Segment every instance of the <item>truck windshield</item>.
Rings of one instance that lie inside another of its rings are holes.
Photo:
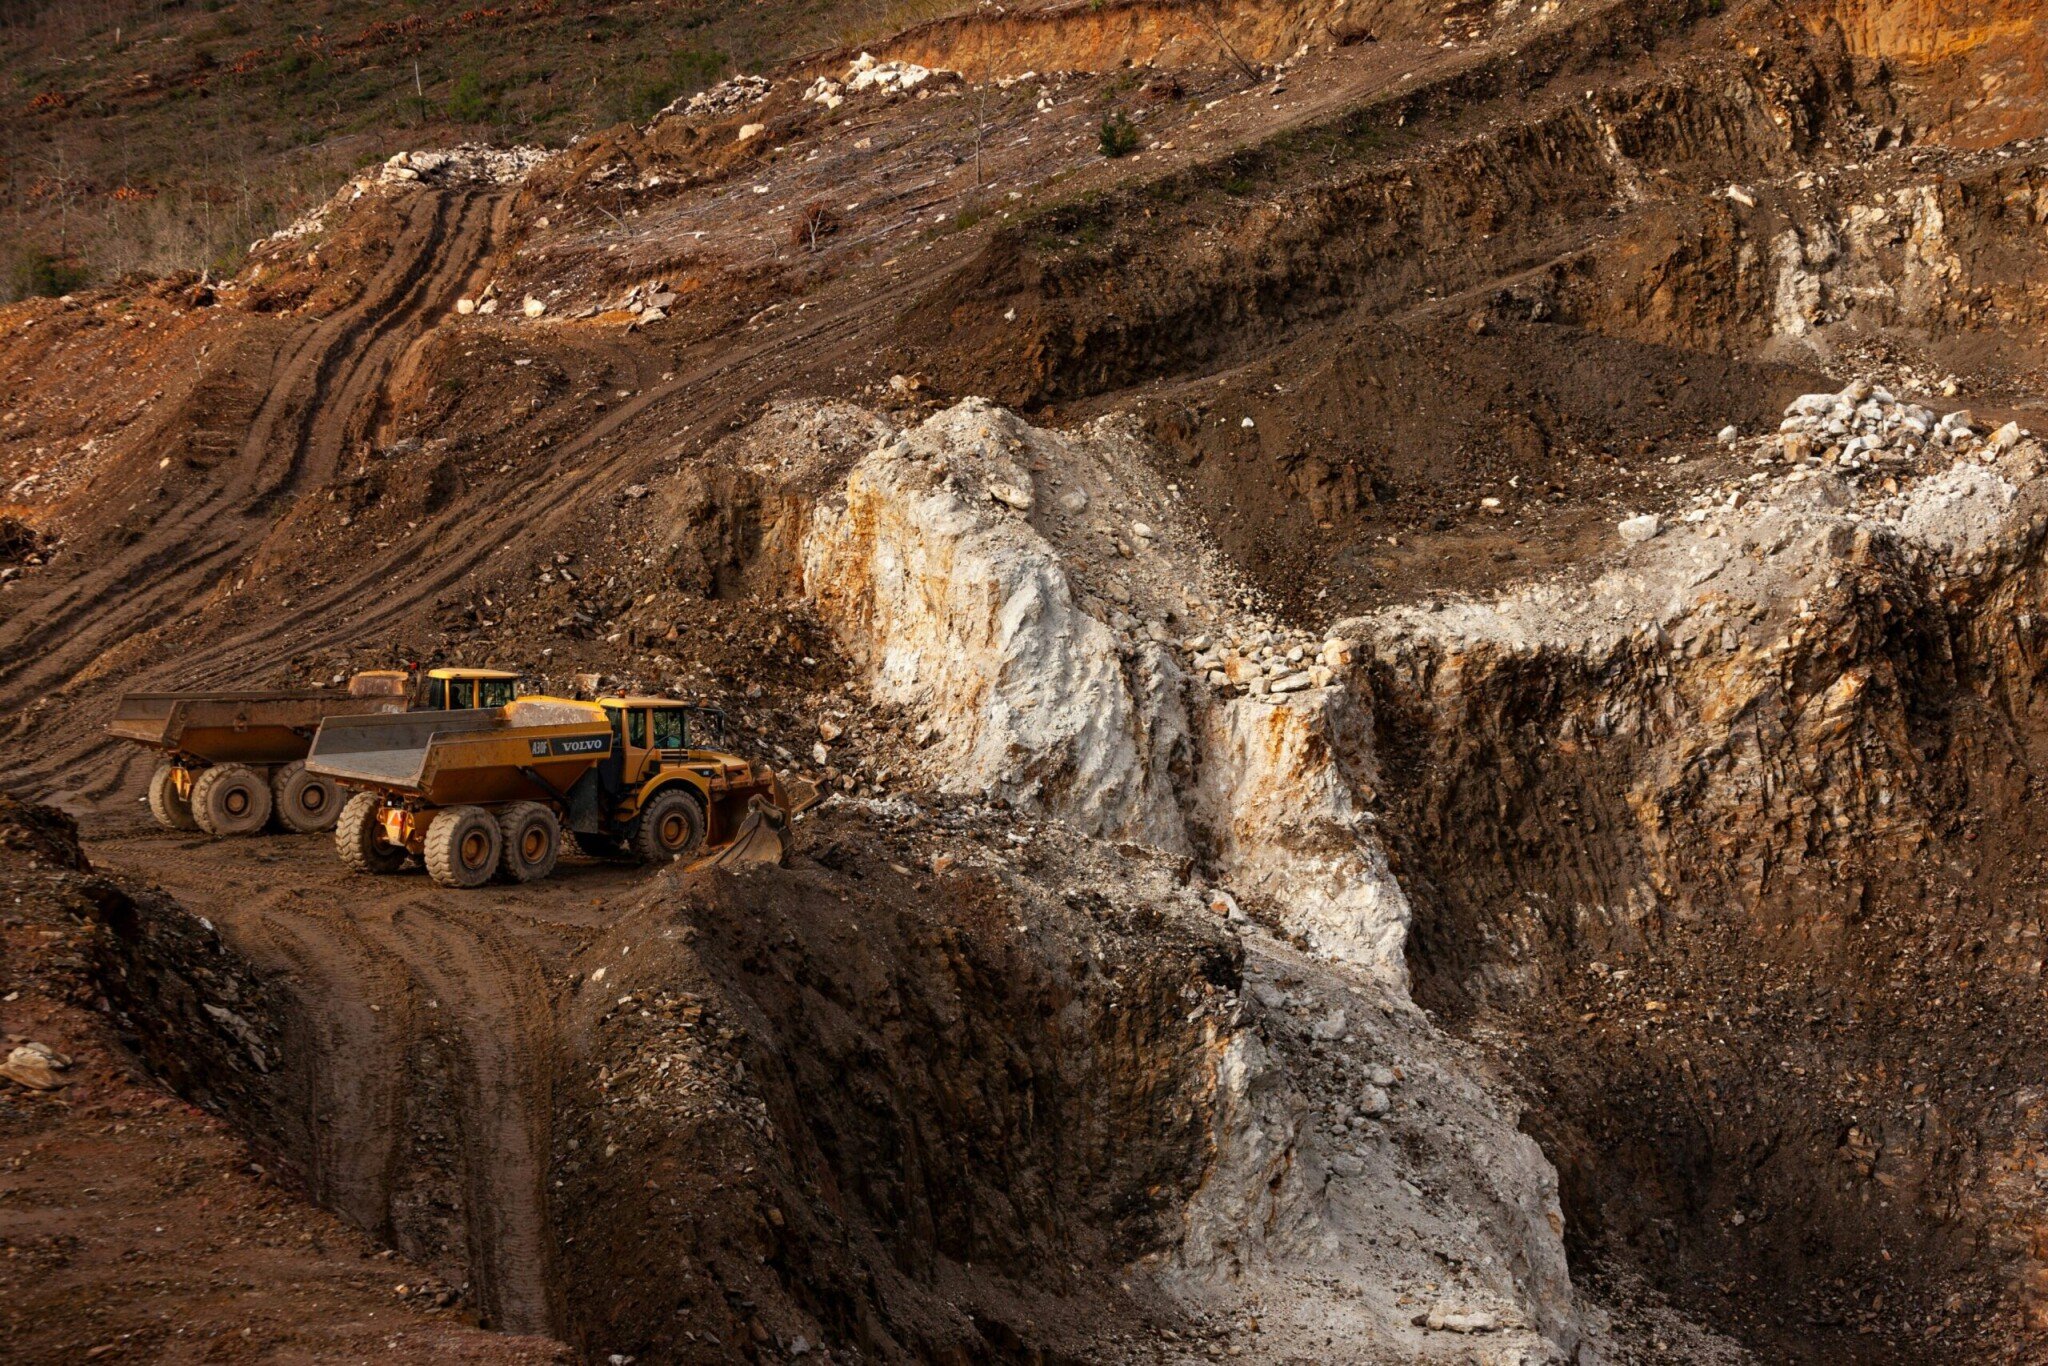
[[[657,709],[652,712],[653,734],[653,747],[660,750],[681,750],[687,748],[685,717],[684,711],[673,709]]]
[[[428,678],[425,697],[425,706],[429,709],[446,709],[448,704],[446,680],[438,678]]]
[[[507,679],[479,680],[479,706],[488,708],[506,706],[515,699],[515,681]]]

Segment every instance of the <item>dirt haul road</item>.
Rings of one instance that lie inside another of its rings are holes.
[[[271,1120],[279,1134],[304,1143],[307,1183],[314,1197],[469,1291],[485,1323],[513,1332],[551,1331],[549,1219],[545,1179],[556,1026],[551,1007],[564,958],[599,922],[594,908],[641,872],[571,859],[550,886],[496,889],[485,899],[444,891],[422,877],[370,880],[350,874],[332,858],[331,841],[318,835],[220,844],[153,833],[91,844],[95,864],[147,877],[208,918],[262,971],[289,983],[302,1014],[292,1022],[299,1089]]]
[[[109,556],[26,610],[12,613],[0,631],[0,698],[14,707],[68,680],[95,657],[128,636],[154,627],[212,591],[262,539],[280,502],[332,480],[377,424],[388,378],[420,335],[467,288],[491,248],[493,228],[505,205],[499,196],[423,193],[406,206],[402,232],[382,268],[354,302],[327,318],[310,320],[283,345],[264,384],[265,394],[233,456],[208,472],[208,483],[132,545]]]

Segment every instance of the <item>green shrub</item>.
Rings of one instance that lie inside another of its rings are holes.
[[[720,53],[687,48],[671,51],[662,63],[651,70],[644,68],[610,102],[613,115],[619,119],[642,122],[677,98],[695,93],[711,85],[725,68],[728,60]]]
[[[41,250],[32,249],[17,257],[13,263],[8,283],[10,297],[16,298],[61,296],[83,286],[87,278],[86,272],[77,266]]]
[[[451,120],[461,123],[476,123],[488,120],[496,107],[496,95],[473,68],[459,74],[454,83],[447,105],[447,113]]]
[[[1141,132],[1120,110],[1103,118],[1098,135],[1099,147],[1104,156],[1113,159],[1121,158],[1137,150],[1141,140]]]

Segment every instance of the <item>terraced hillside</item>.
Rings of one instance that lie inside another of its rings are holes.
[[[468,145],[431,120],[218,276],[126,280],[0,309],[0,759],[23,806],[4,828],[26,987],[0,1007],[11,1036],[159,1081],[227,1126],[279,1193],[272,1228],[350,1226],[392,1265],[398,1312],[448,1350],[664,1360],[2028,1361],[2041,1324],[2038,778],[2043,244],[2048,22],[2019,0],[1107,2],[938,14],[790,19],[761,63],[652,115],[585,117],[554,151]],[[568,859],[552,881],[467,891],[347,873],[320,836],[211,841],[146,823],[150,755],[102,732],[122,689],[331,684],[358,669],[448,663],[515,667],[551,691],[666,692],[723,706],[746,754],[822,784],[787,866],[735,873]],[[148,1319],[116,1256],[71,1250],[63,1277],[0,1275],[39,1355],[169,1354],[218,1315]],[[1,1093],[23,1193],[89,1140],[51,1099]],[[265,1350],[337,1356],[360,1345],[315,1310],[294,1334],[263,1318]],[[20,1265],[48,1266],[70,1206],[0,1222]],[[589,51],[620,54],[590,100],[636,79],[627,5]],[[552,7],[496,21],[497,40],[570,22]],[[171,1196],[124,1186],[138,1227]]]

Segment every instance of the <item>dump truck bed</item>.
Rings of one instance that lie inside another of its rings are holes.
[[[321,728],[308,757],[308,768],[350,787],[369,788],[439,806],[560,798],[574,782],[611,752],[612,736],[609,724],[565,707],[558,714],[573,718],[546,724],[519,723],[548,720],[549,710],[522,704],[525,715],[515,722],[501,708],[401,715],[331,717]]]
[[[403,696],[357,697],[336,691],[255,691],[228,693],[185,692],[125,694],[108,728],[112,735],[171,753],[188,755],[214,763],[285,763],[304,757],[316,729],[327,717],[402,712],[407,704]]]

